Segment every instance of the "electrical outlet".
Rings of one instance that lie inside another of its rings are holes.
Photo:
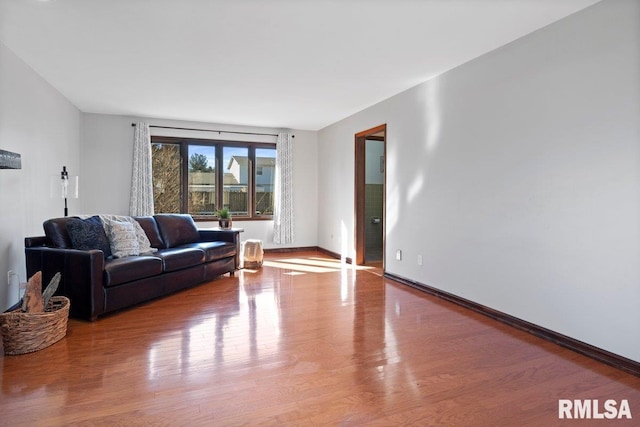
[[[422,266],[423,264],[423,257],[420,253],[417,258],[417,262],[419,266]]]
[[[402,252],[399,248],[396,252],[396,260],[401,261],[402,259]]]

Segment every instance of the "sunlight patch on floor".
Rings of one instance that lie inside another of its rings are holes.
[[[372,267],[352,265],[344,263],[339,260],[334,260],[322,258],[309,257],[311,258],[290,258],[274,260],[265,260],[263,265],[269,267],[290,270],[298,272],[321,273],[338,272],[344,270],[366,270]]]
[[[315,257],[310,257],[308,258],[296,258],[286,260],[289,262],[298,262],[299,259],[303,263],[319,265],[340,269],[355,270],[367,270],[373,268],[369,266],[349,264],[340,260],[336,259],[331,259]]]
[[[321,273],[336,272],[341,270],[338,268],[330,268],[309,264],[291,262],[291,260],[286,259],[284,260],[273,261],[269,260],[265,260],[263,265],[267,267],[278,268],[288,270],[294,270],[303,272],[316,273]]]
[[[303,272],[292,271],[288,272],[282,274],[294,276],[299,275],[303,275],[308,273]]]

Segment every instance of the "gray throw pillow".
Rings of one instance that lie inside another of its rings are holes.
[[[120,258],[130,256],[136,256],[140,254],[138,241],[133,223],[126,221],[120,221],[108,220],[109,238],[112,252],[114,258]]]

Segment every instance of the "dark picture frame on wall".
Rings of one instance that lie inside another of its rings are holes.
[[[21,156],[20,154],[0,149],[0,169],[21,169]]]

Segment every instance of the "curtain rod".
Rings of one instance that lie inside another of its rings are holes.
[[[262,133],[249,132],[233,131],[202,129],[193,128],[177,127],[165,126],[157,125],[149,125],[150,128],[157,128],[178,130],[197,131],[211,132],[224,133],[237,134],[250,135],[269,136],[273,136],[277,138],[278,134]],[[132,122],[131,126],[136,126],[136,124]],[[292,138],[295,138],[295,135],[292,135]]]

